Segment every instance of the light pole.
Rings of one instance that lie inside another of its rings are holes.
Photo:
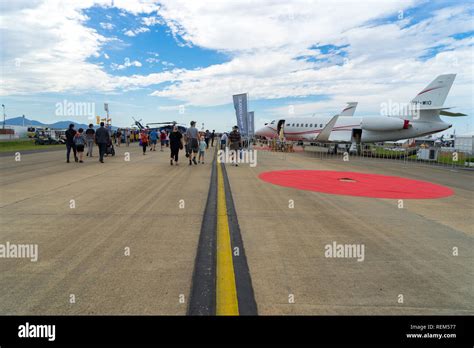
[[[6,119],[5,106],[6,105],[2,104],[3,112],[3,129],[5,129],[5,121]]]

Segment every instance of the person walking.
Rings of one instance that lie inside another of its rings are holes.
[[[199,145],[199,133],[196,127],[195,126],[196,122],[195,121],[191,121],[190,123],[190,127],[188,128],[186,132],[186,136],[189,148],[189,165],[192,165],[193,162],[196,166],[198,164],[196,160],[196,155],[198,151]]]
[[[125,130],[125,136],[126,146],[129,147],[130,143],[130,130],[131,129],[127,128]]]
[[[140,137],[141,145],[143,149],[143,155],[147,154],[146,153],[146,149],[148,145],[149,139],[146,129],[143,129],[140,135]]]
[[[120,147],[122,140],[122,132],[120,128],[117,131],[116,135],[117,139],[116,138],[117,142],[117,147]]]
[[[87,151],[86,156],[93,157],[93,149],[95,141],[95,131],[93,127],[93,124],[89,124],[88,128],[85,133],[86,143],[87,147]]]
[[[178,160],[179,150],[183,148],[183,144],[182,140],[183,136],[179,131],[177,126],[173,126],[173,129],[169,136],[170,144],[171,156],[170,161],[170,165],[173,165],[173,160],[176,165],[178,165]]]
[[[214,147],[215,134],[215,130],[213,130],[211,134],[211,147]]]
[[[186,158],[189,158],[190,156],[190,143],[187,138],[186,133],[183,134],[184,146],[185,154]]]
[[[169,147],[169,139],[170,141],[169,136],[169,132],[167,131],[165,131],[166,136],[165,141],[166,147]]]
[[[74,144],[76,147],[79,158],[79,163],[83,163],[83,159],[84,149],[86,141],[86,139],[83,133],[83,128],[79,128],[74,137]]]
[[[95,134],[95,140],[99,148],[99,161],[104,164],[104,160],[103,160],[107,145],[111,140],[111,138],[109,132],[104,126],[104,122],[101,122],[100,125]]]
[[[225,150],[225,149],[227,142],[228,138],[227,133],[224,132],[221,136],[220,141],[220,148],[221,150]]]
[[[230,145],[229,144],[230,150],[234,150],[233,157],[233,165],[238,166],[237,160],[237,156],[239,156],[239,152],[241,147],[241,136],[239,132],[238,126],[234,126],[232,131],[229,135],[228,138]]]
[[[165,146],[166,142],[166,137],[167,137],[165,132],[163,129],[160,133],[160,151],[164,152],[163,147]]]
[[[73,150],[75,162],[78,162],[77,152],[76,147],[74,143],[74,137],[76,133],[76,131],[74,128],[74,124],[70,124],[68,130],[67,129],[65,133],[66,139],[66,147],[67,151],[66,155],[68,164],[70,161],[70,155],[71,149]]]
[[[156,147],[158,136],[158,134],[156,130],[155,129],[151,130],[151,131],[149,135],[150,145],[150,151],[156,151]]]
[[[209,147],[209,143],[211,136],[211,132],[210,134],[209,130],[206,130],[205,133],[204,138],[206,145],[206,149],[210,148]]]
[[[201,136],[201,140],[199,144],[199,153],[198,162],[204,164],[204,162],[205,152],[208,147],[208,145],[210,144],[206,143],[205,138],[204,136]]]

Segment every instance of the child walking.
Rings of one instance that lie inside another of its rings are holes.
[[[198,162],[201,162],[203,165],[204,163],[204,157],[207,146],[204,135],[203,137],[202,135],[200,140],[199,147],[199,153]]]

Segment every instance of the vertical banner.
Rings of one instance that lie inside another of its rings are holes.
[[[109,107],[108,103],[104,103],[104,109],[106,112],[106,122],[107,126],[111,126],[111,119],[109,117]]]
[[[237,95],[233,95],[234,108],[235,108],[237,120],[237,125],[239,128],[240,132],[243,137],[248,136],[248,123],[247,100],[247,94],[239,94]]]
[[[254,137],[254,111],[250,111],[252,112],[248,112],[248,134],[250,138]]]

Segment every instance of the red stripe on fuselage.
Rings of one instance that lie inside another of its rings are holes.
[[[322,129],[318,130],[312,130],[300,132],[288,132],[284,131],[284,134],[293,135],[301,134],[305,134],[318,133],[322,131]],[[351,129],[343,129],[341,128],[352,127],[360,126],[360,124],[358,125],[351,125],[335,127],[332,129],[335,131],[347,131]],[[272,128],[273,127],[266,126],[269,128],[276,132],[277,132],[277,130]]]

